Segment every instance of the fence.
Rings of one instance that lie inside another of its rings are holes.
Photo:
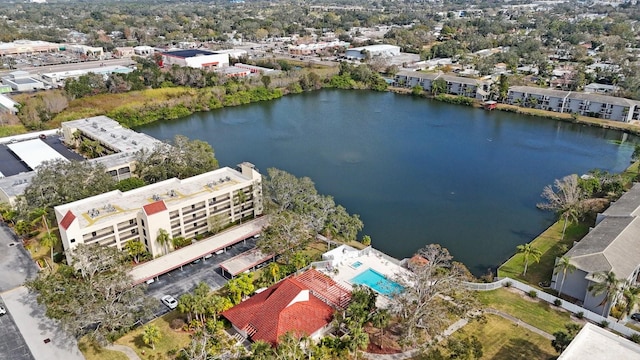
[[[501,287],[510,286],[527,293],[535,291],[539,299],[555,305],[556,300],[560,300],[560,307],[574,314],[582,313],[584,318],[601,325],[604,321],[608,322],[608,327],[613,330],[628,337],[635,335],[640,336],[640,332],[627,327],[623,324],[617,322],[590,311],[582,307],[566,301],[547,293],[541,291],[528,285],[509,278],[504,278],[492,283],[475,283],[465,282],[464,285],[469,289],[479,291],[487,291],[497,289]]]

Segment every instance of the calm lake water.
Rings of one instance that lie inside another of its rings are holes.
[[[312,177],[319,192],[331,195],[350,212],[360,214],[365,226],[363,233],[372,236],[373,246],[397,258],[408,257],[425,244],[440,243],[477,275],[495,267],[514,253],[516,246],[531,240],[553,222],[554,215],[536,209],[542,188],[556,179],[572,173],[583,174],[594,167],[617,172],[628,166],[633,147],[622,133],[515,114],[492,112],[389,93],[358,91],[323,90],[316,92],[287,96],[278,100],[196,114],[183,119],[157,122],[135,129],[161,139],[169,139],[178,133],[212,144],[221,166],[233,166],[244,161],[253,162],[263,174],[270,167],[280,168],[296,175]]]

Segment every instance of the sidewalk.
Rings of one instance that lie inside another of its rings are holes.
[[[127,346],[120,345],[116,344],[111,344],[113,345],[106,346],[105,349],[110,350],[121,352],[125,354],[130,360],[141,360],[141,359],[134,350]]]

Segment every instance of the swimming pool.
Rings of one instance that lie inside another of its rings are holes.
[[[356,269],[362,265],[363,264],[359,261],[357,261],[352,264],[351,265],[352,268]]]
[[[393,281],[388,279],[384,276],[378,272],[369,268],[358,275],[351,279],[351,283],[362,285],[369,287],[375,291],[379,293],[387,296],[401,292],[405,289],[401,285]]]

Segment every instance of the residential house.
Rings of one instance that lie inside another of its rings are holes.
[[[346,307],[351,294],[328,277],[315,270],[310,270],[297,277],[288,278],[266,289],[221,314],[231,322],[234,329],[244,337],[254,341],[262,340],[276,346],[279,338],[288,332],[292,332],[297,336],[307,336],[314,340],[320,340],[330,329],[336,300]]]
[[[640,270],[640,217],[637,216],[640,211],[640,184],[636,184],[606,211],[598,217],[597,225],[579,242],[569,251],[565,255],[576,268],[573,272],[565,272],[559,271],[552,276],[552,288],[559,290],[564,294],[579,300],[585,308],[594,312],[607,314],[616,301],[606,302],[606,294],[595,295],[588,289],[593,285],[603,280],[595,274],[613,272],[617,279],[629,281],[636,284]]]

